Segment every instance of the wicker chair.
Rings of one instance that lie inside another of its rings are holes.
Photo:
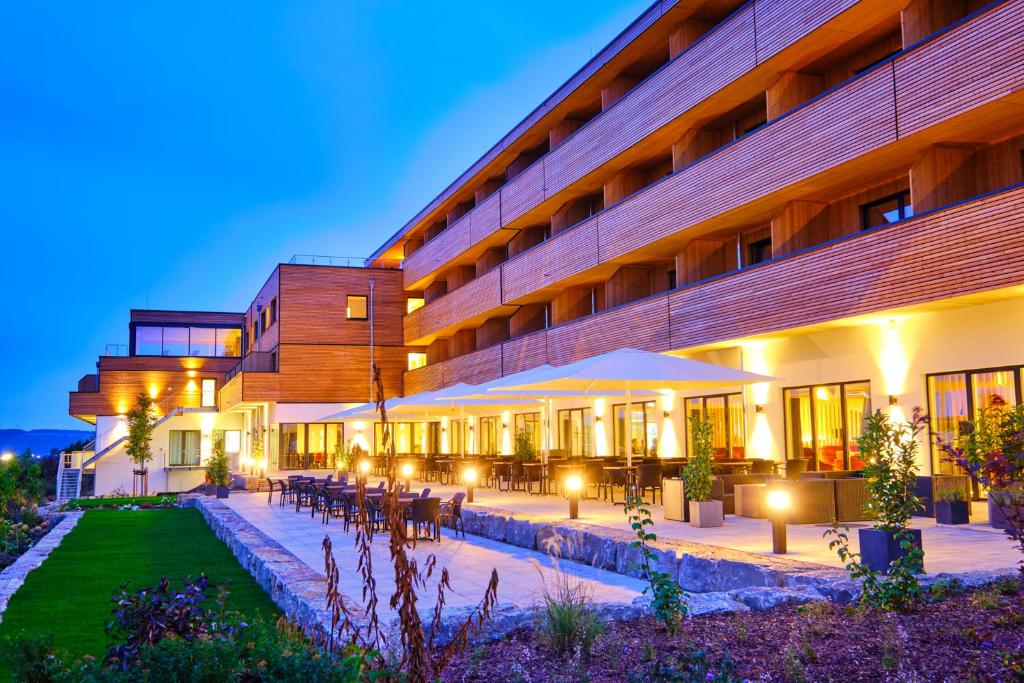
[[[462,504],[466,494],[462,491],[454,495],[451,500],[440,503],[440,509],[441,521],[452,528],[457,536],[461,530],[463,538],[465,538],[464,524],[462,516]]]
[[[637,494],[642,500],[647,489],[650,489],[652,493],[652,504],[656,504],[657,493],[661,492],[662,496],[662,502],[664,505],[664,494],[662,488],[662,482],[663,472],[661,464],[650,464],[647,463],[637,466]]]
[[[835,503],[837,519],[840,522],[869,520],[874,519],[874,515],[867,511],[867,504],[870,499],[867,486],[867,480],[862,478],[840,478],[832,479],[835,489]]]
[[[794,524],[811,524],[832,522],[836,516],[836,506],[834,480],[816,479],[798,480],[800,481],[782,480],[773,482],[771,486],[789,492],[791,499],[791,504],[787,516],[787,523]]]

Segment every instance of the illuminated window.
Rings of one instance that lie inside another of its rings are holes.
[[[169,430],[168,467],[193,467],[200,465],[200,453],[201,433],[197,430]]]
[[[411,297],[407,299],[407,313],[411,313],[416,310],[420,308],[424,305],[424,298],[413,298]]]
[[[216,380],[211,378],[202,378],[201,397],[201,407],[216,407]]]
[[[727,394],[685,398],[684,403],[687,420],[686,438],[688,451],[692,453],[692,442],[688,421],[688,417],[705,416],[711,419],[712,431],[712,443],[716,459],[742,459],[746,457],[745,444],[744,404],[742,393]]]
[[[368,316],[368,297],[364,295],[348,295],[347,300],[346,315],[349,320],[367,320]]]
[[[787,457],[791,459],[807,459],[809,471],[861,470],[864,464],[860,457],[856,440],[862,433],[864,417],[871,414],[870,386],[867,381],[850,383],[789,388],[783,390],[787,451]]]
[[[413,352],[407,353],[408,363],[408,370],[413,370],[425,366],[427,362],[427,358],[425,353]]]

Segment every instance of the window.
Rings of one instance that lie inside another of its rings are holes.
[[[558,410],[559,430],[559,448],[565,451],[569,456],[589,456],[592,452],[592,412],[590,408]]]
[[[279,435],[279,461],[281,469],[332,469],[336,466],[338,445],[344,443],[344,425],[339,423],[311,423],[307,424],[281,423]]]
[[[407,299],[407,314],[411,313],[416,310],[420,308],[424,305],[424,299],[421,297],[411,297]]]
[[[254,342],[259,340],[260,336],[260,330],[258,320],[254,320],[252,327],[252,338]]]
[[[409,352],[407,355],[407,369],[410,371],[425,366],[427,363],[427,357],[426,353],[418,352]]]
[[[346,315],[349,320],[367,320],[368,316],[368,307],[367,305],[368,297],[364,295],[348,295],[347,300]]]
[[[864,418],[871,413],[870,384],[864,381],[789,388],[783,389],[787,457],[791,459],[807,459],[809,471],[861,470],[864,464],[859,455],[856,439],[862,432]]]
[[[389,422],[390,428],[396,455],[415,453],[421,454],[436,453],[439,430],[439,422]],[[385,451],[383,437],[383,427],[381,423],[375,423],[374,427],[375,437],[375,452],[382,455]]]
[[[212,378],[203,378],[201,381],[201,407],[216,407],[216,380]]]
[[[677,286],[677,270],[669,270],[667,273],[667,286],[668,290],[674,290]]]
[[[519,414],[514,415],[514,427],[513,438],[521,432],[526,432],[534,449],[539,452],[541,448],[541,417],[539,412]]]
[[[632,403],[628,438],[626,434],[625,416],[626,408],[625,404],[618,404],[613,406],[613,413],[615,417],[614,440],[615,454],[619,456],[627,456],[627,442],[631,455],[657,455],[658,426],[655,401],[638,403]]]
[[[499,439],[500,417],[496,416],[483,417],[478,420],[479,440],[479,454],[494,455],[499,453],[501,449]]]
[[[169,437],[168,467],[197,467],[200,463],[200,451],[201,435],[199,430],[170,430]]]
[[[277,303],[276,297],[271,300],[269,305],[270,317],[270,324],[272,325],[276,323],[278,318]]]
[[[688,453],[692,452],[692,441],[689,430],[689,417],[706,416],[711,419],[712,431],[712,444],[716,459],[745,459],[745,422],[743,397],[741,393],[728,394],[686,398],[684,402],[686,419],[686,441]]]
[[[938,442],[952,445],[965,428],[965,423],[977,417],[982,410],[1010,407],[1020,404],[1024,367],[1011,367],[932,374],[927,376],[928,406],[932,447],[933,473],[950,474],[957,472],[956,466],[945,460],[945,456]]]
[[[772,241],[770,236],[762,239],[752,242],[747,245],[747,253],[748,261],[746,265],[750,266],[764,262],[772,258]]]
[[[465,454],[464,450],[467,442],[466,435],[466,424],[464,420],[450,420],[447,427],[448,441],[448,452],[452,454]]]
[[[899,221],[911,217],[913,213],[909,191],[905,191],[865,204],[861,206],[861,229],[865,230]]]
[[[145,356],[241,357],[242,328],[227,328],[141,325],[134,328],[134,355]]]
[[[261,318],[261,332],[265,332],[270,326],[270,311],[269,307],[262,309]]]

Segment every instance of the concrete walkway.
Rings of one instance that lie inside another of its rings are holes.
[[[431,552],[437,557],[437,568],[425,591],[419,591],[423,599],[422,607],[432,607],[442,566],[448,568],[453,589],[445,600],[452,607],[474,607],[483,597],[493,567],[499,571],[499,603],[520,608],[531,608],[542,600],[545,581],[553,589],[560,576],[583,584],[596,602],[627,605],[640,596],[646,583],[633,578],[569,561],[558,562],[561,574],[555,570],[552,558],[544,554],[477,537],[455,538],[450,530],[444,528],[441,543],[422,542],[408,552],[422,565]],[[342,592],[357,599],[362,593],[363,583],[358,574],[353,532],[345,533],[341,522],[335,519],[327,526],[322,525],[319,515],[311,519],[308,508],[296,514],[294,506],[279,507],[276,494],[272,505],[268,505],[266,493],[233,492],[224,503],[319,574],[324,575],[324,556],[321,546],[325,533],[330,536],[339,568]],[[393,576],[386,535],[380,534],[374,537],[373,558],[375,574],[380,583],[381,617],[392,614],[386,605],[393,583],[384,580]]]
[[[925,554],[925,568],[928,573],[1014,570],[1020,556],[1004,533],[987,525],[987,511],[984,504],[975,503],[971,513],[974,524],[954,527],[936,524],[932,518],[913,518],[911,526],[922,529]],[[665,520],[661,504],[650,506],[655,523],[653,530],[660,539],[693,542],[771,556],[771,531],[769,521],[727,515],[724,527],[700,529],[683,522]],[[475,504],[509,512],[541,516],[556,521],[568,519],[568,504],[565,498],[553,495],[536,495],[483,488],[476,488]],[[828,550],[828,540],[822,536],[831,525],[788,525],[788,559],[841,568],[842,564],[835,552]],[[581,500],[579,522],[629,532],[628,520],[621,505],[615,505],[599,500]],[[458,491],[465,491],[465,487],[413,481],[412,488],[417,491],[430,486],[432,495],[448,498]],[[852,524],[849,535],[853,551],[858,549],[856,528],[868,523]],[[375,485],[379,478],[371,477],[371,485]]]

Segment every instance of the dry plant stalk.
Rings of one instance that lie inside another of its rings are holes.
[[[439,646],[436,641],[441,629],[446,590],[451,590],[449,572],[442,567],[429,633],[425,633],[417,606],[419,590],[425,589],[436,567],[436,557],[430,553],[422,568],[406,552],[406,527],[396,474],[397,458],[387,415],[380,368],[374,364],[373,373],[376,405],[382,427],[382,448],[385,458],[386,486],[380,506],[389,530],[389,550],[395,573],[395,590],[388,604],[399,616],[401,656],[396,668],[411,682],[419,683],[437,679],[455,655],[464,649],[473,635],[479,632],[490,617],[497,600],[498,575],[494,568],[482,599],[445,646]],[[339,572],[329,537],[325,537],[323,545],[327,578],[327,598],[331,616],[331,630],[326,645],[331,652],[337,652],[344,647],[359,647],[366,653],[367,664],[383,671],[385,663],[379,654],[386,645],[378,614],[377,582],[373,575],[371,522],[367,501],[365,479],[357,483],[356,499],[357,511],[355,524],[358,567],[363,584],[362,599],[366,618],[357,621],[339,589]]]

